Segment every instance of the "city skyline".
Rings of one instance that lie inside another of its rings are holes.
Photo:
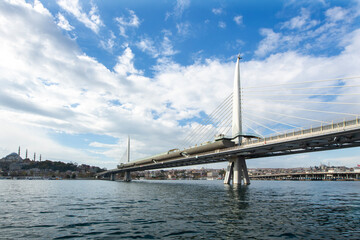
[[[285,3],[281,1],[232,2],[206,1],[158,1],[150,5],[147,1],[130,2],[56,0],[52,1],[7,1],[0,2],[0,35],[2,55],[0,61],[1,76],[0,119],[1,125],[0,154],[4,156],[14,151],[20,145],[37,152],[42,152],[44,159],[69,161],[109,168],[115,168],[126,148],[128,134],[132,139],[131,156],[132,160],[167,151],[177,146],[189,130],[194,128],[198,119],[211,113],[232,90],[233,72],[237,54],[242,52],[241,77],[243,86],[251,86],[317,80],[341,77],[359,76],[360,54],[360,1],[292,1]],[[295,167],[316,165],[329,162],[338,165],[353,167],[360,163],[358,148],[325,152],[247,161],[249,167]],[[359,114],[358,108],[351,105],[333,109]],[[227,163],[219,163],[216,167],[224,168]]]

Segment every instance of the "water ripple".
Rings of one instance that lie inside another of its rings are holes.
[[[3,180],[0,185],[1,199],[0,238],[7,239],[252,239],[360,239],[359,223],[360,215],[360,182],[307,182],[253,181],[250,186],[241,187],[225,186],[218,181],[135,181],[129,184],[118,182],[96,181],[17,181]]]

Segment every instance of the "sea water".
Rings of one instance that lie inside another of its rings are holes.
[[[252,181],[250,186],[236,187],[225,185],[220,181],[182,181],[178,180],[166,181],[133,181],[129,183],[98,180],[0,180],[0,239],[360,239],[360,182],[268,181]]]

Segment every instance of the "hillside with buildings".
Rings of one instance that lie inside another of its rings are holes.
[[[75,163],[65,163],[60,161],[56,161],[46,160],[42,161],[40,156],[38,161],[36,161],[36,156],[34,153],[34,159],[29,159],[26,151],[26,155],[24,159],[20,156],[20,148],[18,153],[12,153],[0,159],[0,178],[29,178],[27,179],[36,178],[65,179],[88,178],[93,178],[96,173],[106,170],[101,168],[84,164],[79,165]]]
[[[321,166],[291,168],[249,168],[248,170],[250,179],[257,180],[360,180],[360,166],[351,168],[343,166],[333,166],[321,164]],[[211,169],[202,168],[198,169],[169,169],[132,172],[131,175],[132,179],[161,180],[223,180],[226,172],[225,169]],[[117,179],[123,179],[123,174],[118,174]]]

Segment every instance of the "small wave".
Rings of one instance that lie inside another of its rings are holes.
[[[180,232],[175,232],[165,235],[164,237],[176,236],[180,235],[189,234],[194,234],[198,232],[195,231],[178,231]]]
[[[97,232],[91,232],[83,234],[85,235],[91,235],[89,236],[96,235],[103,234],[104,232],[99,231]]]
[[[81,223],[69,224],[64,226],[58,227],[61,229],[73,228],[80,227],[95,225],[107,223],[108,222],[84,222],[86,223]]]
[[[136,219],[132,221],[132,223],[139,224],[144,224],[142,225],[146,224],[150,224],[161,223],[165,223],[166,221],[159,220],[157,221],[142,219]]]
[[[280,234],[279,237],[296,238],[297,237],[295,234],[289,233],[282,233],[284,234]]]
[[[64,239],[79,238],[84,236],[82,235],[66,235],[68,236],[64,236],[53,238],[56,239]]]
[[[129,231],[114,231],[116,232],[112,232],[107,235],[122,235],[130,233]]]
[[[52,227],[56,227],[56,225],[49,225],[43,224],[45,225],[37,225],[25,227],[28,228],[45,228]]]

